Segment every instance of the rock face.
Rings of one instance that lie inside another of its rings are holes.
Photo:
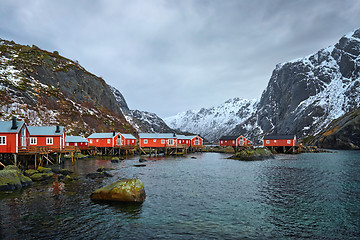
[[[91,194],[91,199],[94,200],[108,201],[127,202],[140,203],[144,202],[146,197],[145,190],[143,184],[140,180],[136,179],[124,179],[116,182],[105,187],[99,189],[95,191]]]
[[[360,109],[356,109],[352,111],[335,120],[323,131],[311,140],[310,143],[318,146],[322,148],[333,149],[340,149],[349,150],[356,149],[356,150],[360,149]]]
[[[17,189],[28,186],[30,186],[33,184],[32,180],[28,177],[24,176],[16,166],[12,165],[7,165],[4,169],[0,171],[0,191],[5,191]]]
[[[53,53],[42,50],[35,46],[26,46],[0,39],[0,120],[9,120],[13,115],[23,120],[28,124],[35,125],[50,125],[58,123],[66,126],[66,130],[68,134],[79,134],[86,135],[95,131],[112,131],[133,132],[134,130],[131,125],[127,122],[111,90],[103,79],[92,74],[87,71],[76,62],[65,58],[61,56],[56,52]]]
[[[225,133],[229,135],[243,135],[256,143],[261,143],[262,137],[266,134],[296,134],[298,139],[318,134],[334,120],[360,106],[360,28],[340,38],[337,44],[321,50],[316,53],[306,57],[293,60],[282,64],[278,64],[273,72],[268,84],[259,101],[254,107],[254,111],[245,111],[245,117],[238,120],[233,113],[234,124],[226,124],[218,120],[213,126],[207,118],[211,115],[215,120],[217,116],[221,116],[227,111],[225,107],[214,112],[210,109],[193,112],[194,116],[202,116],[192,118],[191,114],[187,114],[188,121],[183,125],[176,119],[176,124],[172,125],[173,119],[165,119],[170,127],[178,127],[184,131],[186,126],[194,126],[199,127],[199,131],[193,131],[200,134],[202,124],[211,126],[214,130],[212,135],[209,139],[218,139]],[[239,106],[232,111],[235,113],[244,108]],[[327,141],[335,142],[328,137],[323,139],[323,144]],[[343,142],[333,146],[342,148]],[[359,146],[357,142],[350,142],[354,145]],[[219,126],[219,131],[215,130],[215,126]],[[222,129],[226,125],[227,133]],[[204,111],[204,116],[199,114]]]

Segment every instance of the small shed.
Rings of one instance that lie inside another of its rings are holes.
[[[89,143],[89,146],[102,147],[117,147],[123,145],[122,138],[121,134],[118,132],[112,132],[108,133],[94,133],[90,135],[87,139]]]
[[[136,146],[137,143],[137,139],[131,134],[125,134],[121,133],[121,135],[123,138],[123,145],[128,146]]]
[[[18,153],[19,148],[23,147],[27,147],[29,144],[29,133],[28,129],[26,125],[23,121],[17,121],[16,117],[15,117],[10,121],[0,121],[0,153]]]
[[[65,138],[65,142],[66,146],[74,146],[79,148],[80,149],[84,149],[88,147],[88,140],[85,138],[81,136],[72,136],[66,135]]]

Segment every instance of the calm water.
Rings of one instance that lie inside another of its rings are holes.
[[[60,193],[52,190],[51,185],[40,185],[13,193],[0,194],[0,239],[7,239],[300,239],[360,239],[360,152],[351,151],[334,153],[287,155],[279,155],[275,159],[253,162],[244,162],[226,159],[227,154],[208,153],[190,155],[184,158],[158,158],[146,163],[146,167],[132,167],[139,162],[137,157],[120,163],[112,163],[108,160],[82,160],[72,167],[68,161],[65,167],[71,169],[80,175],[80,180],[65,187]],[[146,201],[141,206],[96,204],[88,197],[94,189],[123,178],[138,178],[143,181],[147,195]],[[98,181],[84,178],[87,173],[96,171],[100,166],[113,167],[114,177]],[[197,160],[190,157],[196,156]]]

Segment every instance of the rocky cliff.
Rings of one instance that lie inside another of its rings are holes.
[[[86,135],[95,131],[110,131],[114,130],[126,132],[136,131],[126,120],[111,90],[104,80],[88,72],[77,63],[61,56],[56,52],[49,52],[42,50],[35,46],[27,46],[16,44],[12,42],[0,39],[0,119],[6,120],[16,116],[31,125],[46,125],[59,123],[66,126],[67,133],[74,134],[81,134]]]
[[[241,134],[251,138],[255,142],[260,142],[264,134],[295,134],[301,139],[319,134],[334,120],[342,116],[355,108],[359,107],[360,93],[360,28],[344,36],[334,45],[321,50],[316,53],[306,57],[293,60],[282,64],[278,64],[274,70],[268,84],[259,101],[251,111],[247,111],[243,118],[238,119],[235,113],[242,110],[243,106],[236,107],[228,118],[234,120],[234,124],[225,124],[221,121],[216,121],[211,125],[207,118],[221,115],[228,110],[218,108],[215,116],[209,109],[203,116],[193,119],[191,115],[192,111],[165,119],[171,127],[177,127],[184,131],[187,126],[204,126],[209,129],[218,125],[218,132],[215,128],[210,139],[214,141],[225,134]],[[182,119],[189,119],[184,124]],[[195,133],[202,132],[201,127],[199,130]]]

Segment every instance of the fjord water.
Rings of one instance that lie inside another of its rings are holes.
[[[12,193],[0,193],[0,239],[304,239],[360,239],[360,151],[339,151],[335,153],[302,154],[298,155],[279,155],[275,158],[262,161],[248,162],[226,159],[230,155],[215,153],[195,154],[180,158],[153,158],[146,162],[146,167],[134,167],[138,162],[138,157],[118,163],[112,163],[108,160],[80,160],[74,165],[67,161],[65,167],[73,170],[79,175],[80,179],[61,190],[52,189],[51,185],[39,185]],[[89,197],[92,191],[99,187],[112,183],[120,178],[138,178],[143,181],[147,195],[145,202],[141,205],[103,204],[92,202]],[[92,180],[84,177],[87,173],[96,171],[101,166],[115,168],[111,173],[115,176],[102,180]]]

